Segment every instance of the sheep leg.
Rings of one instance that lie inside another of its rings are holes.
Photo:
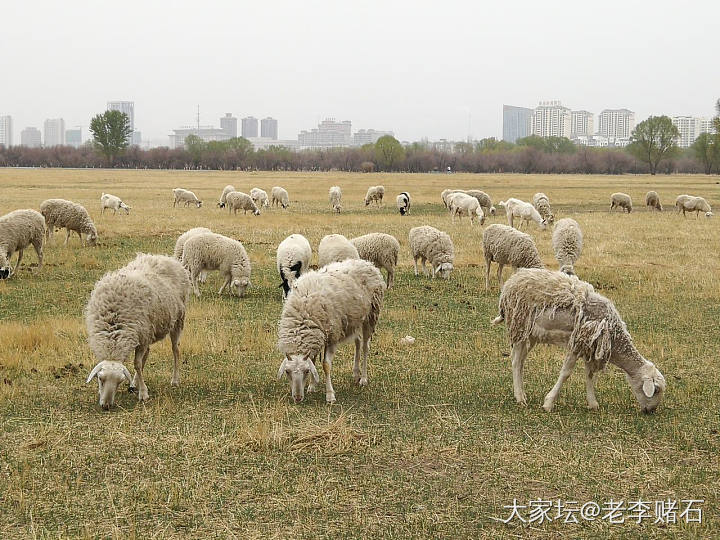
[[[362,338],[359,334],[355,339],[355,349],[353,371],[353,377],[355,383],[359,383],[361,379],[360,362],[362,342]]]
[[[387,284],[387,289],[389,289],[393,286],[394,282],[394,270],[390,268],[387,272],[387,281],[386,286]]]
[[[328,346],[325,350],[325,355],[323,361],[323,368],[326,379],[326,401],[329,405],[336,402],[334,390],[331,381],[331,372],[332,362],[334,357],[335,351],[335,347]]]
[[[512,360],[513,384],[514,395],[517,402],[522,405],[527,405],[527,398],[524,391],[523,376],[524,362],[528,353],[528,345],[527,341],[524,341],[513,344],[511,356]]]
[[[225,281],[219,291],[218,294],[221,295],[226,286],[229,286],[231,282],[232,278],[231,274],[230,276],[227,276]]]
[[[172,386],[178,387],[180,382],[179,369],[180,356],[179,347],[179,341],[182,330],[182,325],[177,325],[170,333],[170,337],[173,355],[173,372],[171,382]]]
[[[196,270],[198,269],[193,269],[191,273],[191,280],[193,287],[194,292],[197,297],[200,297],[200,292],[198,284],[199,274],[200,273]]]
[[[595,377],[597,372],[592,371],[588,362],[585,362],[586,382],[586,388],[588,407],[591,410],[597,410],[599,407],[595,394]]]
[[[502,273],[504,268],[504,264],[498,263],[498,267],[497,276],[499,284],[500,289],[502,289],[503,285]]]
[[[77,232],[78,235],[81,242],[81,244],[84,248],[85,245],[85,242],[81,233],[82,232]]]
[[[102,207],[101,210],[101,215],[104,215],[105,207]]]
[[[486,263],[486,286],[485,291],[489,290],[489,278],[491,263],[491,259],[490,259],[486,257],[485,261]]]
[[[416,257],[414,257],[414,275],[417,276],[418,276],[418,258]]]
[[[33,246],[36,252],[38,259],[38,269],[42,268],[43,262],[43,246],[42,241],[43,240],[39,239],[38,240],[33,242]]]
[[[363,348],[362,353],[361,374],[360,379],[357,383],[361,386],[368,386],[367,365],[367,360],[369,352],[369,348],[370,342],[374,328],[364,325],[363,330],[363,337],[362,344]]]
[[[71,234],[71,231],[68,229],[66,229],[66,238],[64,244],[65,245],[69,244],[68,243],[69,238]]]
[[[141,377],[142,376],[138,374],[142,371],[142,358],[144,354],[144,351],[141,346],[137,346],[135,350],[134,363],[136,369],[132,380],[129,386],[129,392],[134,393],[136,392]],[[141,367],[138,370],[138,364]]]
[[[554,386],[546,396],[544,401],[543,408],[548,412],[552,411],[556,400],[563,384],[571,374],[575,366],[577,358],[574,354],[568,353],[565,358],[560,374],[556,383]]]

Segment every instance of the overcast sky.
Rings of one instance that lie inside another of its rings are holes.
[[[652,114],[711,116],[720,91],[718,26],[720,1],[499,1],[491,3],[472,1],[253,1],[54,1],[3,2],[0,35],[0,113],[13,116],[15,142],[26,125],[41,128],[45,118],[64,117],[67,128],[82,124],[85,138],[91,115],[104,110],[108,100],[134,100],[136,126],[152,144],[167,144],[170,129],[194,123],[198,103],[203,124],[218,125],[221,114],[278,118],[280,138],[296,138],[299,130],[314,128],[321,118],[350,119],[354,128],[392,129],[400,140],[467,138],[469,132],[476,138],[502,135],[502,104],[534,107],[539,100],[561,100],[567,107],[598,112],[604,108],[630,108],[640,120]]]

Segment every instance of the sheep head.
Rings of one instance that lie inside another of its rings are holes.
[[[234,279],[231,283],[231,290],[234,290],[237,296],[244,297],[247,289],[250,285],[250,280],[247,278],[242,278],[240,279]]]
[[[626,377],[637,400],[643,412],[648,413],[654,412],[662,400],[666,384],[664,377],[660,371],[656,368],[652,362],[645,360],[645,364],[633,375],[626,374]]]
[[[286,355],[278,370],[278,380],[281,380],[285,375],[290,383],[291,392],[293,399],[296,403],[300,402],[304,399],[305,391],[305,381],[309,375],[313,378],[312,386],[319,383],[319,375],[313,361],[309,356],[301,355]]]
[[[97,233],[93,230],[87,235],[86,239],[89,245],[92,246],[96,246],[98,237]]]
[[[6,279],[10,276],[11,270],[9,261],[7,256],[4,250],[0,250],[0,279]]]
[[[198,200],[197,202],[196,200],[196,205],[198,208],[202,207],[202,201]]]
[[[253,215],[258,216],[260,216],[260,212],[259,209],[255,208],[254,212],[253,210]]]
[[[91,371],[86,381],[86,384],[96,377],[98,381],[99,404],[103,409],[107,410],[114,405],[115,397],[119,386],[125,379],[129,383],[133,382],[129,371],[121,362],[111,361],[101,361]]]
[[[449,279],[451,273],[453,269],[452,263],[446,262],[447,263],[442,263],[437,266],[435,270],[435,275],[436,275],[444,279]]]

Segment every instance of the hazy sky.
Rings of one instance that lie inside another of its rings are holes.
[[[203,124],[218,125],[221,114],[278,118],[280,138],[296,138],[299,130],[313,128],[323,117],[352,120],[354,130],[364,128],[391,129],[400,140],[467,138],[469,121],[473,137],[502,136],[502,103],[532,107],[540,100],[558,99],[573,109],[631,108],[640,120],[651,114],[710,116],[720,92],[720,66],[717,61],[720,1],[499,1],[491,3],[472,1],[212,1],[48,1],[16,2],[2,0],[0,42],[0,113],[13,115],[15,143],[26,125],[41,128],[45,118],[63,117],[67,128],[82,124],[85,138],[91,115],[103,111],[108,100],[134,100],[137,129],[155,144],[167,144],[170,129],[194,123],[198,103]]]

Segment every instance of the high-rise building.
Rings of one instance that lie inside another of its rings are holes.
[[[338,122],[333,118],[329,118],[324,120],[315,128],[310,131],[302,131],[298,137],[298,143],[301,148],[331,148],[346,147],[350,146],[351,140],[351,121],[344,121]]]
[[[276,140],[278,139],[278,124],[277,120],[270,117],[267,117],[261,120],[261,137]]]
[[[131,129],[130,135],[128,137],[128,144],[133,144],[133,132],[135,131],[134,114],[134,102],[130,101],[108,101],[107,104],[107,111],[116,110],[126,114],[129,120],[129,125]]]
[[[571,137],[574,138],[584,136],[589,137],[594,134],[594,115],[587,111],[582,110],[580,111],[571,111]]]
[[[562,106],[561,101],[546,101],[541,103],[535,109],[532,116],[531,125],[531,134],[543,137],[564,137],[569,138],[571,134],[571,112],[569,108]]]
[[[598,135],[612,139],[626,139],[630,137],[635,125],[635,113],[627,109],[604,109],[599,116],[599,124]]]
[[[714,133],[714,127],[711,119],[687,116],[675,116],[671,118],[672,123],[677,127],[680,134],[677,140],[677,144],[682,148],[689,148],[702,133]]]
[[[65,143],[65,121],[61,118],[58,119],[46,119],[44,123],[44,134],[43,138],[45,147],[52,147],[66,144]]]
[[[394,136],[393,131],[380,131],[372,129],[361,129],[353,134],[352,142],[352,146],[362,146],[366,144],[372,144],[376,143],[378,139],[385,135]]]
[[[65,144],[76,148],[80,147],[82,143],[82,134],[81,129],[69,129],[65,131]]]
[[[714,119],[710,118],[711,119],[702,118],[700,124],[700,133],[715,133],[715,128]]]
[[[236,138],[238,133],[238,125],[237,118],[232,115],[232,113],[225,113],[225,116],[220,118],[220,128],[226,132],[230,138]]]
[[[142,142],[141,132],[136,130],[132,132],[131,137],[131,145],[136,146],[140,146]]]
[[[533,109],[515,106],[503,105],[503,141],[514,143],[517,139],[526,137],[530,135],[531,121],[533,113]]]
[[[33,148],[38,148],[42,146],[41,135],[40,130],[34,127],[27,127],[21,131],[21,145],[26,147]]]
[[[242,137],[248,138],[252,137],[257,138],[258,136],[258,120],[254,117],[250,116],[242,119],[241,123],[241,127]]]
[[[0,116],[0,145],[7,147],[11,146],[13,144],[12,137],[12,117],[8,115],[3,115],[5,116]]]

